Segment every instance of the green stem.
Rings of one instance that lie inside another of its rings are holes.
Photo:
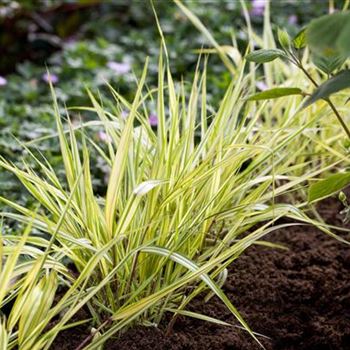
[[[299,68],[300,68],[307,77],[313,84],[316,88],[319,86],[315,80],[313,78],[303,66],[301,63],[302,62],[299,62],[298,67]]]
[[[350,139],[350,131],[340,114],[330,99],[325,99],[325,100],[330,107],[331,108],[343,129],[346,133],[348,138]],[[301,63],[299,62],[298,66],[303,72],[307,77],[313,84],[316,88],[319,86],[315,80],[312,77],[307,70],[303,67]]]
[[[331,108],[336,116],[339,122],[343,128],[347,135],[350,140],[350,131],[346,124],[345,123],[343,119],[334,105],[328,98],[327,100],[326,100],[328,104]]]

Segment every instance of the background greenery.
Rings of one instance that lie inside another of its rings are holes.
[[[3,83],[0,87],[0,154],[17,163],[23,151],[13,136],[23,141],[29,141],[53,132],[52,101],[45,75],[47,67],[55,80],[55,88],[59,100],[68,106],[88,105],[86,87],[105,95],[105,81],[109,82],[124,96],[130,100],[135,89],[135,75],[139,77],[146,55],[150,57],[149,74],[147,83],[149,87],[155,86],[157,78],[157,63],[160,41],[153,39],[159,37],[152,10],[147,1],[117,0],[108,2],[100,1],[17,1],[4,0],[0,8],[0,44],[2,52],[0,59],[0,73]],[[154,1],[166,39],[171,59],[171,67],[175,80],[190,79],[198,58],[196,50],[206,45],[206,41],[181,12],[171,1]],[[232,43],[232,28],[236,28],[239,48],[243,53],[247,45],[246,26],[239,1],[215,0],[186,1],[186,4],[214,34],[216,40],[224,46]],[[299,1],[282,1],[272,0],[271,7],[273,30],[279,25],[285,27],[293,36],[309,19],[328,12],[328,2],[307,0]],[[215,102],[232,79],[218,57],[210,57],[208,68],[208,101]],[[0,193],[26,201],[18,184],[3,170],[0,174]],[[40,151],[45,151],[53,164],[61,163],[57,142],[53,140],[40,144]],[[258,3],[248,2],[253,27],[257,32],[262,31],[263,17]],[[89,119],[87,112],[82,115],[76,115],[77,119]],[[103,172],[97,160],[96,171]],[[103,191],[104,184],[102,179],[98,184]],[[96,141],[100,140],[100,135],[94,135]],[[150,111],[156,107],[149,105]],[[116,67],[115,63],[123,64]]]

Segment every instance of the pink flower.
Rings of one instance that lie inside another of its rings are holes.
[[[70,46],[74,45],[77,41],[76,37],[73,35],[65,39],[65,44],[69,46]]]
[[[252,7],[250,11],[250,14],[253,16],[262,16],[264,13],[266,4],[266,0],[252,0]]]
[[[42,76],[42,80],[46,82],[46,83],[50,83],[51,82],[52,84],[56,84],[59,80],[58,76],[54,74],[46,73],[45,72]]]
[[[108,134],[103,131],[99,131],[98,134],[98,138],[100,141],[107,142],[111,142],[111,138]]]
[[[7,83],[7,79],[1,76],[0,77],[0,86],[5,86]]]
[[[293,25],[297,24],[298,20],[298,17],[295,15],[291,15],[290,17],[289,15],[288,22],[289,24]]]
[[[107,67],[114,71],[116,73],[121,75],[125,74],[129,72],[131,68],[130,64],[125,62],[119,62],[111,61],[107,63]]]
[[[124,109],[121,113],[121,118],[124,120],[126,120],[129,115],[130,114],[126,111]]]
[[[156,114],[152,113],[149,116],[149,122],[151,126],[157,126],[158,124],[158,118]]]
[[[260,81],[256,83],[256,87],[260,90],[263,91],[268,89],[268,87],[265,82],[261,81]]]

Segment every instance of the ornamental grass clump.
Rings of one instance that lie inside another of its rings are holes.
[[[21,235],[3,234],[1,225],[0,230],[0,332],[0,348],[4,350],[17,348],[22,349],[41,349],[39,338],[54,317],[60,314],[68,305],[73,303],[74,293],[62,294],[62,298],[70,301],[65,305],[61,304],[53,307],[54,300],[60,282],[66,281],[73,284],[73,280],[64,264],[60,263],[54,254],[49,254],[51,248],[46,239],[30,235],[32,231],[33,216],[32,220]]]
[[[226,277],[226,267],[253,243],[266,244],[260,240],[269,232],[287,224],[275,224],[280,217],[287,216],[313,224],[297,207],[275,203],[275,197],[304,185],[307,180],[318,175],[323,169],[310,166],[310,159],[304,155],[310,140],[304,133],[318,117],[314,116],[306,123],[267,125],[260,118],[266,105],[262,104],[259,108],[242,98],[249,88],[253,72],[244,75],[245,62],[241,60],[218,108],[214,110],[207,105],[206,68],[196,70],[189,95],[183,83],[174,83],[167,60],[160,53],[158,87],[153,90],[146,89],[147,62],[137,87],[133,101],[129,102],[110,86],[116,113],[106,111],[92,92],[88,92],[93,106],[78,109],[96,113],[99,119],[73,126],[67,113],[64,124],[52,85],[57,135],[60,145],[66,179],[62,181],[47,159],[23,145],[27,153],[39,166],[40,172],[34,171],[24,159],[21,168],[1,157],[0,167],[14,173],[38,204],[34,211],[1,197],[1,201],[13,209],[2,213],[3,217],[14,219],[35,229],[36,235],[30,235],[30,228],[23,237],[36,249],[37,255],[31,255],[33,268],[20,279],[14,292],[0,291],[16,301],[8,317],[2,319],[1,328],[2,339],[10,339],[8,348],[48,349],[59,332],[68,326],[76,312],[85,305],[91,317],[89,321],[95,330],[78,349],[98,349],[109,337],[133,324],[158,325],[165,312],[187,315],[222,324],[219,320],[185,310],[187,303],[204,291],[206,300],[216,294],[237,319],[237,325],[244,328],[259,342],[257,338],[221,289]],[[26,294],[28,285],[43,297],[39,301],[40,316],[24,339],[10,320],[20,317],[18,307],[32,298]],[[94,194],[90,156],[95,151],[109,167],[109,178],[105,196]],[[106,133],[105,145],[97,144],[89,135],[90,128]],[[150,126],[148,105],[156,102],[158,127]],[[53,303],[54,291],[59,284],[64,286],[64,293]],[[295,172],[302,167],[308,170],[301,176],[295,176]],[[74,267],[75,272],[64,266],[68,259]],[[293,105],[299,97],[291,96],[287,104]],[[304,161],[297,166],[296,160],[300,155]],[[17,243],[22,255],[28,254]],[[290,145],[298,145],[291,154]],[[53,287],[46,293],[48,284]],[[24,346],[25,339],[32,340]]]
[[[206,76],[207,59],[199,63],[191,84],[174,82],[169,66],[168,55],[161,52],[158,69],[158,87],[149,90],[146,83],[148,62],[136,87],[133,101],[129,102],[109,85],[114,107],[107,110],[93,92],[88,91],[92,106],[71,109],[75,111],[94,113],[98,118],[78,125],[72,123],[68,112],[62,116],[50,78],[57,134],[48,136],[59,141],[65,177],[60,177],[61,169],[55,169],[45,157],[27,144],[21,144],[31,162],[24,158],[21,168],[1,156],[0,167],[15,175],[35,200],[36,208],[27,208],[5,198],[0,199],[9,209],[1,213],[3,218],[17,221],[27,226],[23,233],[16,235],[0,231],[0,349],[48,350],[62,330],[86,322],[94,329],[76,349],[100,349],[104,342],[115,334],[135,324],[158,325],[166,312],[174,315],[168,327],[169,332],[177,315],[184,315],[223,325],[228,323],[187,310],[187,304],[200,295],[205,301],[216,295],[236,317],[237,322],[229,326],[242,327],[259,342],[259,335],[253,332],[221,289],[226,279],[228,266],[253,244],[275,245],[261,239],[272,230],[296,224],[277,222],[283,216],[318,226],[323,231],[332,235],[327,226],[308,218],[300,209],[307,207],[307,183],[349,161],[343,151],[343,135],[339,134],[339,126],[326,122],[325,105],[314,106],[312,112],[301,109],[302,96],[292,95],[279,100],[267,101],[258,98],[247,100],[255,90],[258,77],[254,61],[248,67],[235,47],[218,45],[200,21],[176,0],[182,10],[208,39],[215,49],[201,50],[205,53],[218,53],[233,78],[218,106],[209,106]],[[288,88],[303,77],[283,61],[276,61],[264,67],[264,79],[269,88],[282,79]],[[104,194],[98,194],[94,186],[92,152],[108,167],[108,183]],[[250,38],[262,46],[266,43],[275,46],[266,8],[263,40],[249,30]],[[102,136],[100,145],[91,135],[91,131]],[[87,316],[79,319],[77,314],[83,307]],[[156,106],[156,113],[149,111],[149,105]]]

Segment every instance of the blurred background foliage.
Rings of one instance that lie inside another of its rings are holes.
[[[59,98],[66,106],[89,105],[85,88],[100,92],[102,97],[106,95],[105,81],[109,82],[127,98],[131,98],[135,87],[135,75],[138,76],[147,56],[151,58],[148,86],[155,85],[157,77],[157,63],[160,41],[153,12],[148,0],[125,0],[100,1],[96,0],[66,1],[53,0],[37,1],[24,0],[18,1],[2,0],[0,7],[0,154],[15,162],[19,162],[24,154],[14,136],[23,141],[28,141],[54,132],[54,123],[48,79],[52,80]],[[173,3],[169,0],[153,1],[165,35],[170,56],[173,74],[176,79],[190,79],[199,57],[195,50],[205,46],[206,41]],[[231,45],[233,30],[242,54],[246,47],[246,26],[240,2],[235,0],[193,0],[184,2],[200,18],[221,45]],[[271,5],[271,17],[275,31],[278,25],[284,27],[294,35],[307,21],[328,12],[328,1],[298,0],[272,0]],[[209,100],[215,103],[231,79],[218,57],[212,56],[209,61],[208,84],[210,93]],[[22,202],[27,200],[18,183],[11,179],[8,174],[0,172],[0,192],[5,196],[18,197]],[[251,17],[252,25],[257,32],[261,32],[263,24],[263,0],[246,1]],[[44,151],[52,163],[60,164],[57,140],[53,139],[40,144],[39,151]],[[103,187],[103,168],[96,159],[96,172],[100,172],[96,185]],[[334,5],[340,7],[343,1],[336,1]],[[89,118],[85,113],[77,118]],[[45,73],[48,67],[51,77]],[[95,138],[99,142],[99,134]]]

